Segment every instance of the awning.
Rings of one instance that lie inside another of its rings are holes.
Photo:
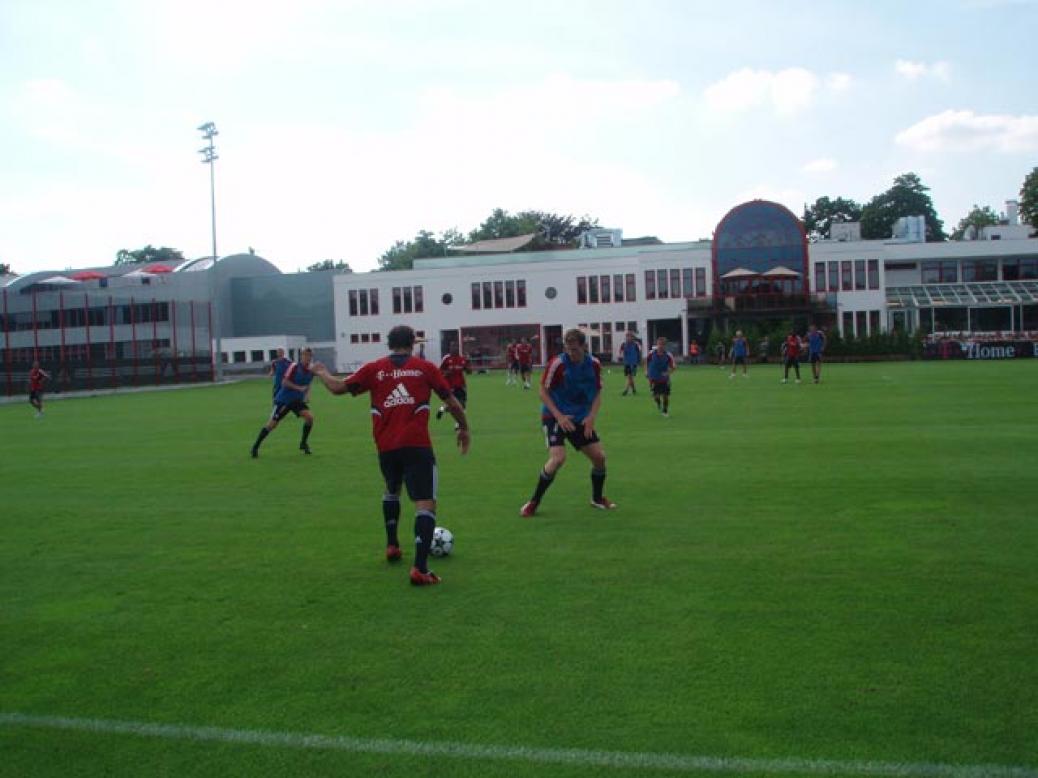
[[[724,280],[732,280],[753,278],[760,277],[760,274],[744,268],[736,268],[720,276]]]
[[[802,274],[785,266],[777,266],[761,274],[763,278],[799,278]]]
[[[893,308],[921,308],[949,306],[990,307],[1025,304],[1038,304],[1038,279],[1025,281],[973,282],[957,284],[934,284],[910,286],[890,287],[886,290],[887,305]]]

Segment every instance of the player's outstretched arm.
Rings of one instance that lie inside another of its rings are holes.
[[[453,395],[449,395],[444,400],[446,408],[457,423],[457,442],[460,450],[463,455],[467,453],[469,449],[471,440],[466,414],[459,402]]]
[[[331,374],[323,364],[319,364],[314,367],[314,373],[331,393],[338,395],[348,393],[348,386],[346,380],[337,377]]]

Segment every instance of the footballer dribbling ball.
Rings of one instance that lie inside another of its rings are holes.
[[[444,557],[450,554],[453,548],[454,542],[454,537],[450,530],[443,527],[435,527],[430,553],[436,557]]]

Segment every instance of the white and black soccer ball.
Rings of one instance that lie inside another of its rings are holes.
[[[437,526],[434,531],[430,552],[434,557],[444,557],[450,554],[454,545],[454,537],[451,531],[444,527]]]

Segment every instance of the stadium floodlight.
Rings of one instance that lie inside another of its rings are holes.
[[[216,267],[218,259],[216,233],[215,190],[215,162],[218,158],[212,139],[219,134],[213,121],[201,124],[197,129],[202,133],[202,138],[208,141],[208,145],[198,151],[202,156],[202,163],[210,166],[212,258],[212,265],[210,269],[210,299],[213,312],[212,318],[213,322],[211,336],[214,346],[214,374],[217,381],[222,380],[223,375],[222,362],[222,346],[220,332],[220,315],[217,297],[217,290]]]

